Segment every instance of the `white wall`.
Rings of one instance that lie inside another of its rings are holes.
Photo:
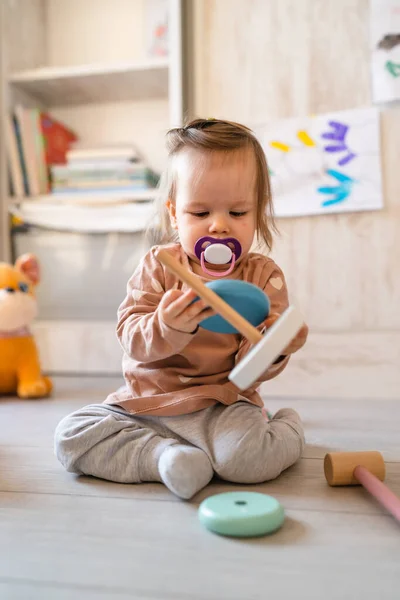
[[[369,213],[308,217],[278,221],[283,236],[277,240],[273,255],[285,271],[292,297],[301,305],[311,329],[310,340],[306,348],[293,359],[291,367],[267,387],[271,393],[308,395],[383,396],[400,397],[400,170],[398,166],[400,143],[400,107],[384,107],[382,122],[382,154],[385,209],[377,213]],[[369,4],[368,0],[221,0],[195,0],[195,47],[196,85],[193,112],[199,116],[225,117],[251,124],[269,119],[305,115],[371,105],[369,51]]]

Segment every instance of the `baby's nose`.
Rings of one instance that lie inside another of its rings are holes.
[[[227,221],[223,216],[214,218],[211,228],[211,231],[221,233],[226,233],[228,230],[228,226]]]

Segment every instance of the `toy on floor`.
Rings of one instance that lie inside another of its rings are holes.
[[[400,500],[386,485],[382,483],[385,477],[385,464],[382,456],[379,452],[373,451],[363,452],[340,452],[330,453],[325,456],[324,463],[324,469],[326,480],[330,486],[356,485],[361,484],[396,520],[400,522]]]
[[[264,308],[260,305],[259,292],[264,296],[266,295],[254,285],[243,281],[231,280],[212,281],[205,285],[197,276],[187,270],[165,250],[161,249],[157,254],[158,260],[190,287],[218,313],[219,317],[211,326],[213,331],[226,332],[226,322],[232,326],[231,333],[239,332],[251,342],[254,346],[229,375],[229,379],[241,390],[249,388],[276,359],[296,335],[303,325],[303,318],[299,311],[291,305],[283,314],[268,330],[263,336],[245,316],[257,314],[258,325],[268,315],[269,303],[264,301]],[[212,317],[203,321],[200,325],[209,327],[209,322],[216,317]],[[237,300],[244,297],[246,301]],[[259,315],[266,315],[262,319]]]
[[[52,384],[49,378],[42,376],[36,344],[29,328],[37,313],[37,304],[34,294],[34,288],[39,283],[40,277],[38,261],[34,255],[28,254],[19,257],[14,266],[6,263],[0,263],[0,395],[10,394],[17,395],[22,398],[36,398],[48,396],[52,389]]]
[[[266,535],[277,531],[282,525],[284,521],[284,510],[282,506],[275,498],[261,493],[249,492],[229,492],[211,496],[201,503],[198,512],[199,520],[208,530],[221,535],[236,537],[254,537]]]

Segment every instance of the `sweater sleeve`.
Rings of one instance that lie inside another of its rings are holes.
[[[270,313],[275,313],[282,314],[289,305],[288,293],[284,275],[281,269],[270,259],[263,270],[261,279],[258,283],[268,297],[270,302]],[[282,372],[288,363],[290,356],[279,357],[276,362],[269,367],[259,378],[258,383],[272,379]],[[247,339],[243,338],[240,344],[235,360],[235,364],[239,363],[241,359],[245,356],[250,349],[252,345]],[[266,330],[265,323],[263,322],[256,328],[263,334]]]
[[[193,334],[177,331],[171,328],[161,320],[158,306],[165,291],[165,274],[162,266],[155,256],[157,248],[152,248],[141,261],[127,285],[127,294],[118,311],[117,335],[124,352],[131,358],[139,362],[152,362],[164,359],[180,352],[193,338]]]

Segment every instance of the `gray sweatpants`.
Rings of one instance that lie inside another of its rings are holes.
[[[55,451],[59,460],[69,472],[90,475],[117,482],[133,483],[159,481],[158,462],[162,453],[168,446],[179,444],[197,447],[206,453],[216,474],[224,480],[239,483],[258,483],[275,478],[300,458],[304,445],[304,434],[299,415],[292,409],[282,409],[267,423],[259,407],[241,401],[229,406],[219,404],[191,414],[171,417],[137,416],[129,414],[121,408],[104,404],[89,405],[64,418],[59,424],[55,433]]]

